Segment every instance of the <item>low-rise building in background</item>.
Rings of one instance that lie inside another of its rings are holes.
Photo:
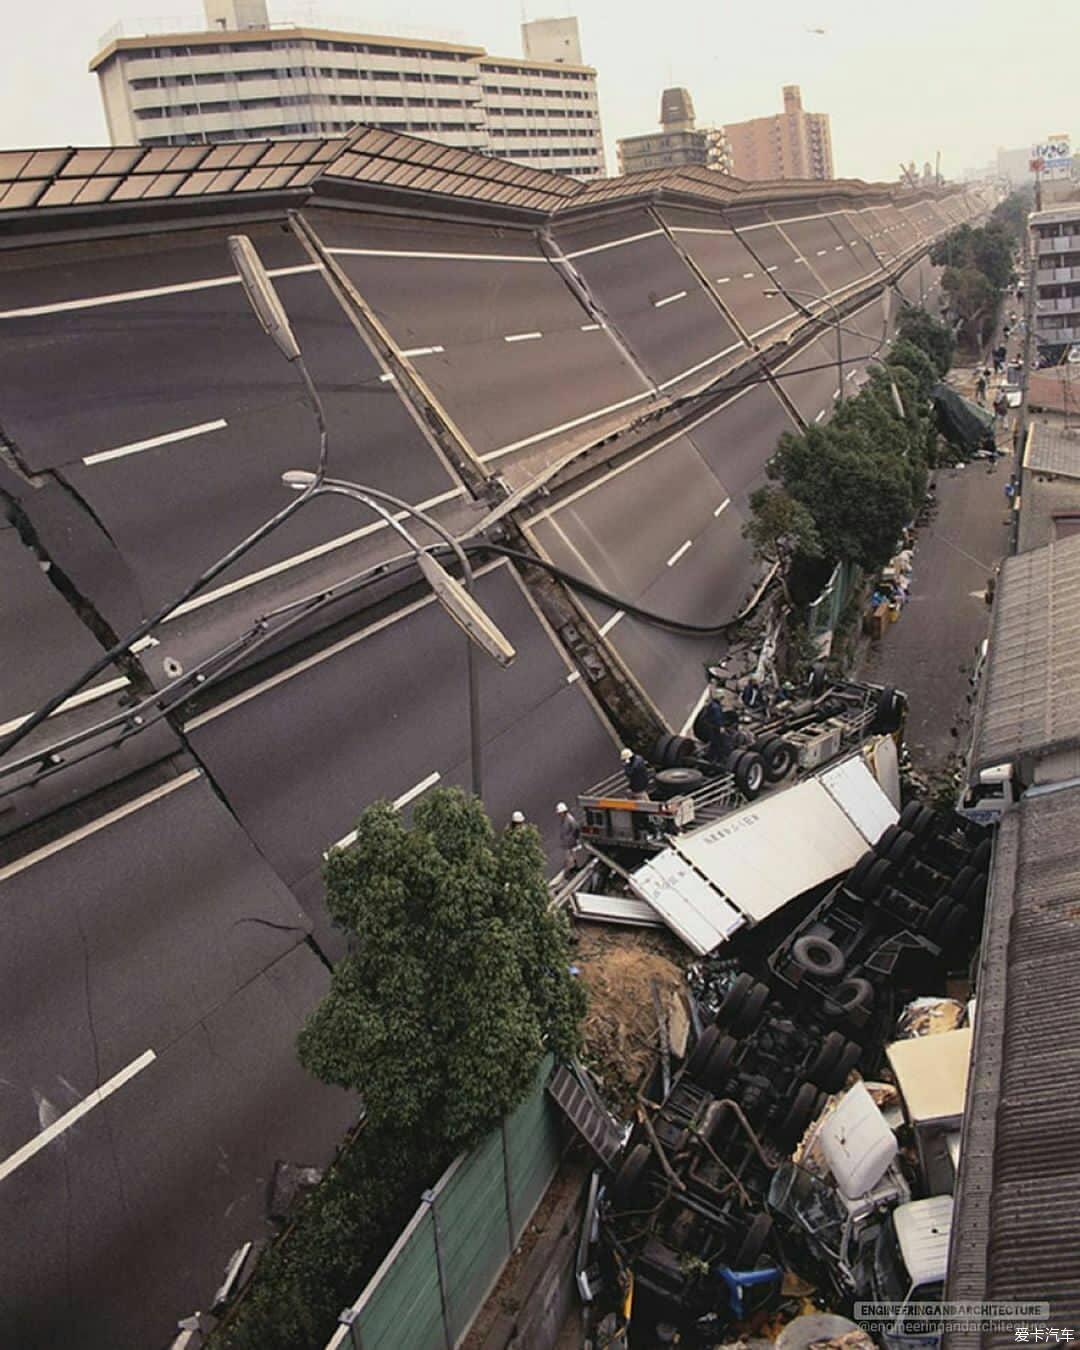
[[[1053,357],[1060,357],[1069,345],[1080,341],[1080,202],[1031,213],[1029,218],[1032,250],[1036,260],[1035,336],[1040,346]]]

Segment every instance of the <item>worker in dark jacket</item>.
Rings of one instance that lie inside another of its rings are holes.
[[[723,706],[721,690],[713,690],[712,695],[704,710],[705,714],[704,718],[709,748],[709,757],[715,762],[722,765],[726,762],[738,744],[737,732],[738,713]]]
[[[648,763],[641,757],[628,748],[623,748],[620,756],[626,774],[627,782],[631,795],[636,799],[647,800],[650,775]]]

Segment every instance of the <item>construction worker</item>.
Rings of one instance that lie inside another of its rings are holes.
[[[710,758],[715,762],[722,765],[727,761],[737,744],[736,729],[738,725],[738,715],[736,711],[726,707],[723,700],[723,691],[715,687],[711,692],[711,696],[705,707],[705,719]]]
[[[526,818],[523,812],[516,810],[512,812],[510,819],[510,828],[520,828],[526,824]]]
[[[620,758],[626,774],[627,782],[632,798],[640,800],[648,800],[648,791],[650,774],[647,762],[639,755],[628,748],[623,748],[620,754]]]
[[[579,867],[580,827],[564,801],[556,804],[556,811],[559,821],[559,839],[563,852],[563,871],[567,876]]]

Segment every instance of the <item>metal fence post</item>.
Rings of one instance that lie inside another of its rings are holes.
[[[441,1229],[434,1190],[426,1190],[421,1197],[422,1203],[426,1204],[432,1221],[436,1259],[437,1274],[439,1286],[443,1328],[446,1350],[453,1350],[453,1336],[451,1331],[447,1289],[444,1268],[444,1262]]]
[[[500,1123],[502,1160],[507,1222],[509,1238],[509,1252],[512,1254],[516,1246],[518,1233],[516,1221],[510,1160],[510,1151],[506,1115]]]

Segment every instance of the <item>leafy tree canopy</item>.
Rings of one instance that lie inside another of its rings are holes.
[[[576,1051],[585,991],[570,975],[566,918],[549,910],[544,855],[536,829],[524,826],[496,835],[479,801],[455,789],[439,789],[416,807],[410,828],[389,802],[374,803],[360,818],[355,846],[331,852],[323,868],[331,917],[350,935],[350,954],[335,968],[329,993],[302,1028],[298,1049],[303,1066],[324,1081],[361,1092],[372,1129],[402,1131],[437,1148],[469,1146],[528,1093],[545,1048],[565,1057]]]
[[[819,558],[822,553],[821,543],[813,517],[809,509],[782,488],[773,486],[762,486],[750,495],[751,514],[743,529],[743,535],[750,541],[757,556],[769,562],[775,562],[787,557],[798,555],[805,558]]]
[[[944,376],[951,367],[955,348],[955,342],[951,329],[921,308],[905,306],[900,315],[897,328],[897,340],[910,342],[923,351],[933,364],[939,377]]]
[[[924,404],[931,396],[932,390],[940,376],[931,358],[924,349],[908,338],[902,337],[894,343],[886,362],[899,380],[901,371],[910,374],[912,393],[918,404]]]

